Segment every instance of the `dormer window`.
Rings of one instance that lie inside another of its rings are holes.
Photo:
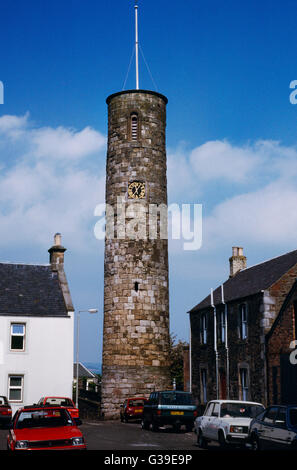
[[[131,140],[135,141],[138,140],[138,117],[137,113],[132,113],[131,116]]]

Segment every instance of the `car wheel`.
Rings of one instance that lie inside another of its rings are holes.
[[[152,431],[154,432],[158,432],[159,430],[159,428],[158,423],[157,425],[154,421],[152,424]]]
[[[151,429],[150,428],[150,423],[147,421],[143,419],[141,423],[141,425],[142,429],[147,430]]]
[[[224,434],[222,431],[219,431],[218,438],[219,444],[222,449],[226,448],[227,446],[227,445]]]
[[[178,433],[179,431],[180,433],[181,427],[182,426],[178,423],[174,424],[173,427],[174,431]]]
[[[260,450],[260,443],[258,438],[254,433],[251,438],[251,449],[254,451],[256,451]]]
[[[197,443],[200,448],[205,449],[207,448],[207,442],[203,435],[201,430],[199,430],[197,434]]]

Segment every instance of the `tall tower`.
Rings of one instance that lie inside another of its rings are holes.
[[[168,263],[168,240],[160,235],[159,228],[157,239],[149,236],[149,221],[150,207],[156,207],[167,203],[166,152],[165,135],[167,98],[156,92],[141,90],[132,90],[113,94],[107,98],[108,110],[108,140],[106,190],[106,203],[112,208],[115,215],[115,237],[106,237],[105,246],[104,324],[103,343],[102,410],[106,418],[118,417],[120,405],[126,397],[136,395],[147,395],[155,389],[166,389],[170,386],[168,366],[169,324]],[[138,214],[145,214],[139,223],[135,225],[135,235],[131,235],[131,222],[135,222]],[[125,233],[123,233],[123,208],[125,208]],[[160,228],[160,212],[156,225]]]
[[[168,389],[170,385],[168,364],[169,340],[169,297],[168,274],[167,208],[166,141],[165,135],[167,98],[159,93],[139,89],[138,56],[138,7],[136,1],[135,10],[135,27],[136,89],[113,94],[107,98],[108,112],[108,144],[106,174],[106,204],[107,226],[105,242],[104,279],[104,316],[102,382],[102,413],[106,419],[119,417],[120,405],[129,396],[148,396],[151,391],[159,389]]]

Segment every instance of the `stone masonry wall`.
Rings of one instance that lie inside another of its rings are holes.
[[[168,255],[168,239],[149,239],[149,204],[167,204],[166,154],[165,141],[166,111],[166,98],[156,93],[140,91],[118,93],[108,98],[108,144],[106,178],[106,202],[112,206],[115,214],[115,233],[113,238],[106,238],[105,247],[104,320],[102,386],[102,412],[105,418],[115,418],[119,416],[120,405],[128,396],[143,395],[148,396],[153,389],[169,388],[168,359],[169,333]],[[128,185],[133,181],[140,181],[145,183],[145,198],[141,200],[141,208],[138,200],[128,199]],[[125,235],[120,237],[120,231],[127,226],[127,222],[133,224],[136,216],[144,211],[144,218],[141,224],[136,224],[134,237]],[[138,113],[138,137],[136,141],[132,140],[130,122],[132,113]],[[126,210],[126,221],[120,220],[118,200]],[[160,218],[158,214],[156,222],[160,232]]]

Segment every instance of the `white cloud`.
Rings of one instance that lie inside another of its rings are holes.
[[[250,143],[240,146],[233,146],[227,141],[214,141],[208,142],[188,152],[182,151],[173,152],[168,156],[172,161],[169,165],[169,179],[173,180],[169,186],[170,201],[180,203],[186,200],[203,203],[207,210],[203,217],[203,246],[208,250],[213,250],[227,244],[249,244],[280,245],[285,251],[287,246],[296,247],[297,221],[297,213],[296,209],[297,197],[296,179],[297,171],[297,151],[295,146],[287,147],[278,142],[269,140],[260,140],[254,143]]]
[[[61,127],[55,129],[46,127],[48,128],[37,129],[31,132],[31,140],[33,147],[34,154],[38,157],[45,157],[67,159],[78,159],[96,152],[101,151],[106,144],[105,137],[93,129],[88,127],[79,132]]]
[[[233,146],[226,141],[210,141],[194,149],[190,155],[190,164],[198,178],[203,181],[208,181],[222,178],[227,181],[237,182],[241,182],[246,180],[259,164],[259,155],[249,147],[241,147]]]
[[[29,117],[29,113],[27,113],[23,116],[5,115],[4,115],[0,117],[0,132],[2,133],[6,133],[12,130],[13,131],[24,128],[27,126]]]
[[[9,161],[7,168],[0,169],[0,247],[16,245],[24,246],[33,240],[35,244],[45,247],[55,232],[61,232],[66,242],[79,251],[89,250],[92,238],[92,226],[95,222],[93,214],[95,206],[104,200],[105,176],[105,161],[104,157],[105,137],[97,131],[88,127],[80,131],[63,128],[34,128],[27,115],[22,117],[12,116],[3,116],[0,120],[0,142],[2,150],[2,160],[5,160],[5,149],[10,156],[11,148],[15,148],[14,161]],[[97,158],[94,166],[94,154]]]
[[[277,181],[257,191],[237,196],[230,199],[217,205],[210,216],[204,220],[205,234],[204,238],[207,243],[218,246],[238,244],[243,245],[251,244],[258,245],[278,245],[286,247],[288,245],[297,247],[297,193],[296,188],[292,185],[284,184],[284,181]]]
[[[95,224],[94,207],[104,201],[105,181],[105,157],[106,137],[89,126],[79,131],[62,127],[35,128],[28,113],[24,116],[0,116],[0,142],[2,155],[5,162],[5,148],[10,156],[15,144],[16,153],[14,161],[10,160],[7,168],[0,168],[0,221],[1,233],[0,246],[24,243],[34,237],[36,243],[44,246],[53,233],[59,231],[78,249],[87,249],[84,240],[93,238],[93,228]],[[189,201],[203,204],[208,210],[203,209],[203,249],[214,251],[225,245],[248,244],[294,245],[297,231],[297,218],[296,214],[297,192],[295,181],[297,173],[297,152],[295,146],[287,147],[273,141],[260,141],[239,146],[235,146],[225,140],[208,142],[187,152],[182,143],[176,151],[170,151],[168,158],[168,176],[169,200],[180,205]],[[171,248],[175,254],[182,252],[183,241],[171,243]],[[217,181],[221,185],[220,198],[209,192],[209,188],[216,188]]]

